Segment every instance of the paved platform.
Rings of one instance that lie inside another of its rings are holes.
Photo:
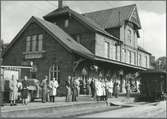
[[[5,106],[1,108],[1,112],[2,112],[1,116],[4,117],[47,117],[47,115],[50,117],[66,117],[80,114],[93,112],[100,111],[109,110],[114,108],[118,108],[121,106],[120,103],[125,104],[134,102],[134,98],[130,98],[122,97],[114,98],[114,97],[109,99],[108,101],[110,104],[112,103],[116,103],[117,101],[117,105],[108,105],[107,106],[105,101],[96,102],[98,101],[96,101],[92,98],[88,96],[79,96],[77,102],[65,102],[65,97],[56,97],[56,99],[54,103],[51,102],[43,103],[40,101],[36,102],[32,102],[27,105],[19,104],[16,106]]]

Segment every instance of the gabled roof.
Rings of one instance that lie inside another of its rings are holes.
[[[68,13],[69,14],[74,16],[72,17],[74,17],[80,21],[85,24],[89,27],[97,32],[99,32],[105,35],[114,39],[115,40],[117,40],[121,42],[119,39],[119,38],[116,37],[106,31],[98,24],[93,20],[78,13],[72,10],[68,7],[62,7],[64,8],[60,8],[53,11],[43,17],[45,20],[49,20],[49,19],[54,17],[60,15]]]
[[[146,53],[151,55],[151,53],[150,53],[146,50],[140,46],[138,46],[138,50],[139,50]]]
[[[117,27],[121,26],[124,22],[125,21],[130,21],[134,23],[134,22],[131,18],[131,17],[134,13],[135,10],[137,17],[138,21],[136,22],[135,22],[137,26],[140,30],[141,26],[141,24],[139,18],[136,5],[134,4],[132,5],[124,6],[110,9],[97,11],[93,12],[86,13],[82,14],[92,19],[93,20],[103,28],[105,29],[110,28]]]
[[[60,43],[68,50],[74,52],[78,54],[83,55],[87,57],[92,57],[93,55],[93,53],[86,48],[80,44],[76,42],[76,41],[60,28],[56,25],[49,22],[48,22],[36,17],[31,17],[30,19],[20,32],[19,32],[12,42],[10,43],[8,48],[7,49],[8,51],[10,47],[15,43],[17,39],[21,34],[29,25],[30,23],[34,23],[34,22],[41,26],[42,28],[55,38],[55,40],[56,40]]]

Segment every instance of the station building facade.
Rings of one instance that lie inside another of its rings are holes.
[[[101,73],[103,77],[116,77],[113,79],[119,80],[121,84],[126,80],[127,76],[134,76],[138,72],[146,70],[150,68],[150,59],[151,53],[150,53],[138,45],[138,39],[140,35],[138,30],[141,29],[141,25],[136,5],[134,4],[132,5],[126,6],[104,10],[81,14],[74,11],[66,6],[60,6],[55,10],[49,13],[43,17],[43,19],[32,16],[16,36],[11,42],[6,49],[3,55],[3,65],[22,66],[32,66],[33,70],[30,71],[26,70],[21,72],[21,78],[27,75],[31,78],[36,78],[42,80],[46,74],[50,79],[55,76],[58,81],[60,86],[58,95],[65,95],[65,82],[68,78],[69,75],[81,77],[85,80],[89,79],[90,77],[97,76]]]

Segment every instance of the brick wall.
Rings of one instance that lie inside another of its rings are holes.
[[[45,31],[36,24],[34,23],[29,26],[17,40],[17,41],[5,55],[3,64],[6,65],[22,65],[20,64],[24,61],[28,61],[27,62],[33,61],[34,63],[37,67],[37,78],[40,80],[42,80],[46,74],[47,76],[49,72],[49,67],[53,64],[57,64],[59,67],[60,71],[59,75],[61,90],[59,95],[64,95],[65,93],[65,88],[64,84],[65,80],[67,80],[68,75],[71,74],[72,68],[72,55]],[[35,59],[27,60],[24,58],[23,52],[25,52],[26,44],[26,36],[32,35],[36,35],[34,34],[42,34],[44,35],[43,46],[43,50],[47,51],[44,54],[43,52],[43,57],[39,59]],[[24,75],[29,72],[22,71],[22,79]],[[28,73],[27,75],[29,75]]]

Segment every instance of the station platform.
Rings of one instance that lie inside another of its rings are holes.
[[[77,102],[65,102],[65,97],[57,97],[56,96],[54,104],[53,102],[49,102],[43,103],[39,100],[37,100],[34,102],[29,103],[28,105],[18,104],[16,105],[18,106],[12,106],[8,105],[1,107],[1,116],[4,117],[47,117],[47,115],[53,115],[57,117],[66,117],[79,114],[88,113],[100,111],[109,110],[115,108],[121,108],[120,103],[132,103],[134,100],[132,98],[126,99],[128,98],[120,96],[122,97],[115,98],[113,97],[108,99],[108,101],[110,104],[112,103],[116,105],[108,105],[107,106],[106,101],[100,101],[98,102],[89,96],[79,96]],[[119,101],[119,105],[118,103]]]

